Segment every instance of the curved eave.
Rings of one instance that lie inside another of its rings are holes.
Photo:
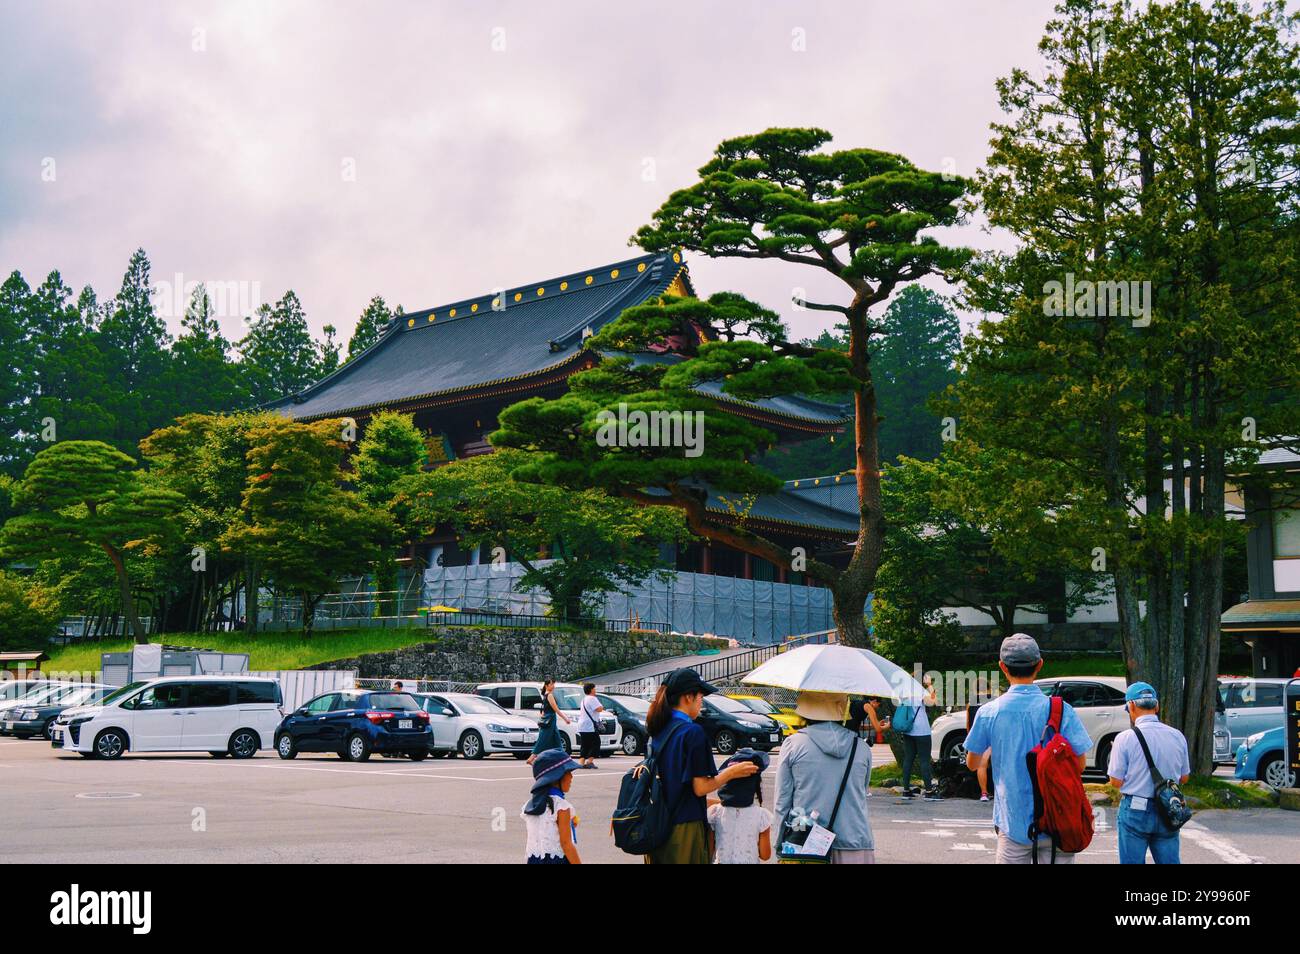
[[[849,418],[829,419],[807,417],[760,407],[752,402],[724,394],[708,393],[703,395],[718,403],[726,405],[739,416],[761,422],[769,422],[779,426],[821,434],[829,434],[841,431],[849,422]]]
[[[846,530],[839,530],[805,522],[765,516],[740,515],[732,511],[706,506],[706,513],[727,518],[729,522],[768,526],[780,529],[794,529],[813,532],[836,540],[845,541],[854,539],[857,535]]]
[[[445,389],[432,391],[395,400],[386,401],[299,417],[303,421],[325,419],[355,413],[367,414],[376,410],[391,409],[418,410],[431,405],[443,403],[455,403],[447,399],[461,398],[468,400],[491,397],[495,393],[510,393],[525,389],[532,385],[552,382],[535,380],[549,377],[554,380],[561,380],[584,368],[579,366],[588,363],[582,359],[592,353],[581,350],[551,365],[522,374]],[[276,409],[287,409],[293,407],[291,403]],[[556,373],[565,370],[568,365],[574,365],[563,374]]]

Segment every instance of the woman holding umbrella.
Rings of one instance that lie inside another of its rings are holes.
[[[874,840],[869,818],[867,797],[871,766],[870,748],[851,730],[843,724],[847,716],[848,694],[799,692],[796,713],[808,720],[808,724],[784,742],[777,778],[775,814],[782,822],[777,844],[785,842],[793,809],[799,809],[801,815],[814,816],[818,823],[834,834],[830,863],[874,863]]]
[[[924,698],[924,689],[906,671],[869,650],[833,645],[799,647],[766,662],[741,680],[746,683],[786,688],[799,692],[796,712],[811,723],[785,741],[777,777],[776,815],[780,826],[777,845],[785,845],[790,828],[807,828],[810,819],[833,835],[828,860],[832,863],[874,863],[874,842],[867,806],[871,764],[870,748],[845,724],[849,695],[873,696],[917,704]]]

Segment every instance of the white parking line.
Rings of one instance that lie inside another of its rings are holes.
[[[1223,862],[1231,864],[1255,864],[1256,860],[1240,850],[1225,838],[1213,834],[1197,821],[1190,821],[1180,830],[1192,843],[1218,856]]]
[[[289,765],[270,763],[259,764],[255,761],[236,760],[232,761],[217,761],[154,759],[147,762],[140,761],[132,764],[172,764],[229,769],[235,766],[271,770],[302,771],[407,778],[487,782],[510,781],[532,781],[532,775],[493,776],[495,777],[453,775],[437,772],[419,771],[407,769],[402,771],[303,765]],[[603,772],[585,773],[583,777],[619,776],[623,773]]]

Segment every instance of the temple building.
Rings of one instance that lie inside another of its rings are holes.
[[[555,397],[565,392],[569,376],[594,366],[600,359],[583,342],[628,308],[660,296],[696,294],[680,252],[650,254],[404,314],[390,323],[376,344],[317,383],[270,406],[275,411],[300,419],[352,417],[362,433],[368,418],[378,410],[394,410],[412,414],[416,425],[429,436],[430,467],[493,450],[487,440],[503,408],[529,397]],[[748,642],[772,643],[789,635],[831,628],[830,593],[793,572],[725,546],[701,542],[665,550],[664,563],[676,571],[672,585],[649,584],[605,601],[607,619],[634,619],[683,631],[724,635]],[[452,532],[441,532],[413,546],[406,557],[407,577],[421,587],[424,603],[536,615],[546,611],[540,593],[520,592],[511,583],[523,570],[490,573],[480,552],[462,550]],[[778,543],[832,562],[844,563],[857,530],[856,515],[792,492],[788,488],[754,500],[741,516],[720,494],[710,494],[707,510],[720,523],[738,521]],[[723,410],[760,424],[784,444],[844,431],[849,409],[795,395],[747,402],[725,394],[716,383],[699,388]]]

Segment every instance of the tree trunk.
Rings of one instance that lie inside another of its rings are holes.
[[[131,628],[135,643],[141,645],[148,644],[149,640],[136,613],[128,576],[123,557],[117,549],[104,543],[102,547],[113,563],[119,584],[122,603],[122,611]]]

